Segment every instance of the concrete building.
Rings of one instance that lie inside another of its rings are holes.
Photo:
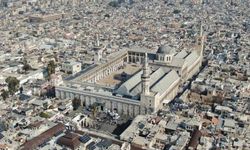
[[[61,70],[65,72],[66,73],[70,74],[74,74],[80,72],[81,70],[81,63],[77,62],[67,62],[69,61],[65,62],[62,64]]]

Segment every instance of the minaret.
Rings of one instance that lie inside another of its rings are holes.
[[[203,31],[203,26],[201,22],[200,29],[200,34],[198,38],[197,37],[197,42],[196,46],[197,44],[196,52],[198,53],[199,57],[199,65],[201,68],[203,59],[204,44],[205,37]]]
[[[150,71],[148,63],[148,56],[146,52],[145,55],[143,69],[143,73],[141,77],[142,87],[142,94],[147,95],[151,94],[150,93],[150,89],[149,91],[150,85]]]
[[[205,39],[203,27],[202,23],[201,22],[200,32],[201,44],[200,42],[201,46],[201,50],[200,54],[203,58],[204,45],[204,41]]]
[[[203,55],[204,45],[204,41],[205,39],[203,31],[203,26],[201,22],[200,29],[200,34],[198,38],[197,39],[197,44],[196,42],[197,48],[197,49],[200,55]]]

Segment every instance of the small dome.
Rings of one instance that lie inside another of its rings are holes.
[[[162,54],[172,54],[176,52],[175,48],[169,46],[163,45],[158,48],[157,53]]]

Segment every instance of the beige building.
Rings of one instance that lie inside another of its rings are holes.
[[[198,73],[202,64],[203,52],[203,40],[199,41],[195,50],[189,52],[184,50],[177,52],[174,48],[166,46],[161,46],[155,51],[150,51],[143,49],[137,49],[119,51],[117,54],[112,54],[108,61],[99,65],[96,64],[87,69],[77,76],[61,85],[56,87],[56,97],[63,99],[68,99],[79,98],[84,106],[89,106],[94,104],[98,104],[102,110],[107,109],[123,114],[133,116],[140,114],[146,114],[155,112],[163,108],[163,106],[173,100],[177,94],[181,85],[195,74]]]
[[[75,74],[81,71],[81,63],[79,62],[64,62],[61,67],[61,70],[65,72],[66,73],[71,74]]]

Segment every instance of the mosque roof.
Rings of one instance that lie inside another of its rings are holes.
[[[122,95],[130,95],[129,91],[134,87],[141,82],[141,76],[143,72],[142,70],[136,74],[130,78],[130,79],[125,82],[118,88],[116,92]]]
[[[164,45],[163,45],[159,47],[157,51],[158,54],[175,54],[176,53],[176,49],[173,47],[168,46]]]
[[[162,77],[168,72],[169,72],[169,69],[158,68],[157,70],[150,75],[150,87],[151,87],[158,82],[161,78]],[[130,94],[133,96],[139,95],[140,94],[142,90],[141,89],[141,81],[140,83],[135,86],[135,87],[130,90]]]
[[[176,54],[175,57],[176,58],[180,58],[181,59],[185,58],[188,54],[185,50],[182,50],[182,51]]]
[[[161,67],[160,67],[150,75],[150,90],[155,93],[158,93],[163,94],[169,87],[173,83],[177,80],[178,80],[179,76],[176,71]],[[117,93],[123,95],[137,96],[140,95],[141,91],[141,79],[142,71],[139,72],[124,83],[117,89]]]
[[[159,93],[161,95],[176,81],[180,78],[176,71],[174,70],[171,71],[167,74],[152,87],[151,90],[153,92]]]
[[[188,55],[185,59],[185,62],[187,66],[191,66],[199,57],[199,56],[196,51],[194,51]]]

